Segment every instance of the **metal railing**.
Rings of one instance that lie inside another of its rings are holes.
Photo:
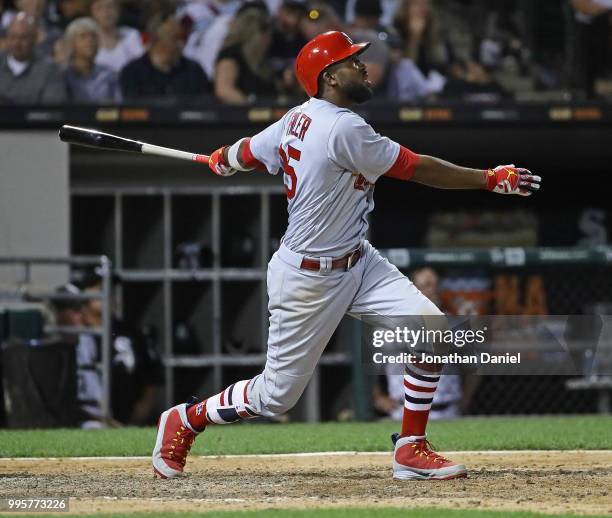
[[[102,415],[106,418],[111,417],[111,316],[112,264],[108,257],[102,256],[45,257],[40,256],[0,256],[0,265],[21,265],[23,269],[23,277],[19,280],[15,281],[16,289],[12,295],[16,295],[24,301],[42,301],[49,302],[55,300],[102,300],[102,323],[101,327],[77,326],[46,326],[44,331],[78,335],[84,333],[101,336],[101,362],[98,366],[102,376],[102,398],[101,405]],[[75,294],[52,291],[34,291],[30,289],[32,285],[32,269],[37,266],[65,266],[95,267],[100,276],[102,286],[100,291],[95,292]],[[2,303],[2,294],[0,294],[0,303]],[[15,302],[14,298],[6,302]]]

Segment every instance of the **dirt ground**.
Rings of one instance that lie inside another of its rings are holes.
[[[612,514],[612,451],[600,452],[515,452],[457,453],[451,458],[465,463],[470,470],[469,478],[443,482],[396,482],[391,479],[391,454],[357,454],[298,456],[265,456],[201,457],[188,459],[188,475],[179,479],[161,480],[153,478],[149,459],[0,459],[0,497],[70,497],[70,512],[80,514],[144,511],[196,511],[230,509],[299,508],[350,506],[434,507],[527,510],[551,513]]]

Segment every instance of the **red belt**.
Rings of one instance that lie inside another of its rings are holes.
[[[336,269],[348,270],[357,263],[361,256],[361,247],[340,258],[331,260],[331,270],[338,270]],[[304,269],[314,271],[320,271],[322,261],[319,259],[311,259],[304,257],[301,263],[301,268]]]

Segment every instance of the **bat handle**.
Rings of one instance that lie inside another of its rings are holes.
[[[204,163],[204,164],[208,165],[210,157],[208,155],[194,154],[193,157],[193,161],[200,163]]]

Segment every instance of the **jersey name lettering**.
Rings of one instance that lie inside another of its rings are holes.
[[[288,126],[287,134],[297,137],[299,140],[303,141],[312,121],[312,119],[306,115],[299,112],[295,112],[292,116]]]

